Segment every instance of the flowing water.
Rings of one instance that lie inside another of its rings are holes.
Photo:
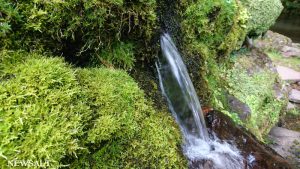
[[[163,94],[166,98],[169,104],[169,108],[180,127],[185,140],[183,147],[183,151],[190,163],[190,169],[191,168],[203,168],[203,165],[195,166],[196,165],[191,166],[195,161],[207,161],[214,164],[209,168],[220,169],[239,169],[244,168],[243,159],[238,150],[233,145],[218,139],[214,133],[208,133],[202,111],[200,103],[190,78],[186,67],[176,47],[169,34],[166,33],[161,36],[161,43],[162,55],[156,64],[159,77],[160,85]]]

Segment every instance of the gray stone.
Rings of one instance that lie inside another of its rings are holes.
[[[298,158],[297,157],[297,150],[295,149],[299,148],[300,138],[300,133],[295,131],[279,127],[275,127],[273,128],[272,128],[269,134],[269,138],[274,142],[269,146],[273,149],[279,154],[284,157],[289,159],[292,163],[298,163],[299,165],[300,159]]]
[[[239,117],[242,121],[246,120],[251,114],[251,110],[248,105],[244,103],[238,99],[234,96],[228,94],[227,97],[228,103],[229,109],[230,107],[231,112],[237,113]]]
[[[300,81],[300,72],[298,72],[290,68],[283,66],[277,66],[276,68],[279,75],[282,80],[289,81],[297,82]]]
[[[290,102],[289,102],[286,109],[287,111],[290,110],[295,109],[297,106],[294,104]]]
[[[282,55],[285,57],[291,57],[293,56],[300,57],[300,49],[296,47],[288,46],[284,46],[281,50]]]
[[[300,103],[300,91],[295,89],[292,89],[289,94],[289,100],[292,102],[296,103]]]
[[[275,92],[276,99],[281,100],[286,100],[286,96],[288,95],[288,90],[286,86],[284,85],[279,84],[281,83],[275,83],[273,87],[273,89]]]
[[[298,43],[292,43],[292,45],[290,46],[297,48],[299,48],[300,50],[300,44]]]

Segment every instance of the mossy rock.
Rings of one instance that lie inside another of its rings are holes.
[[[250,35],[259,35],[266,32],[275,22],[281,13],[283,9],[283,8],[282,4],[280,0],[240,0],[244,7],[247,9],[249,17],[247,27],[248,31]]]
[[[224,92],[217,91],[215,92],[218,96],[215,95],[216,100],[215,105],[226,112],[237,122],[243,125],[248,129],[259,139],[263,141],[271,129],[279,120],[281,112],[285,107],[287,102],[286,98],[278,98],[276,95],[275,87],[280,85],[280,81],[278,80],[277,73],[273,71],[272,62],[268,59],[267,55],[259,51],[253,50],[251,52],[247,51],[234,54],[232,56],[234,63],[234,67],[227,69],[223,69],[222,74],[225,90],[247,105],[250,108],[251,112],[250,116],[243,122],[239,120],[235,112],[231,112],[226,99],[223,99]]]
[[[76,69],[64,62],[62,58],[50,58],[35,54],[23,52],[1,51],[0,56],[0,138],[0,168],[5,168],[10,160],[36,160],[49,161],[52,169],[68,165],[72,168],[149,168],[162,167],[167,168],[186,167],[187,163],[180,150],[181,138],[180,132],[174,120],[169,113],[163,110],[155,110],[150,102],[145,99],[143,91],[139,89],[135,81],[123,71],[104,68]]]
[[[156,0],[146,0],[130,1],[126,0],[94,1],[69,0],[65,1],[61,0],[52,0],[48,1],[40,0],[18,1],[9,0],[7,1],[0,0],[0,7],[0,37],[3,39],[0,43],[0,47],[4,47],[12,49],[20,49],[45,51],[60,55],[62,54],[73,62],[82,64],[91,60],[106,64],[108,62],[117,67],[131,68],[135,59],[130,53],[134,52],[141,55],[141,48],[145,51],[139,59],[144,59],[150,47],[150,43],[157,25],[156,20]],[[139,49],[128,53],[126,49],[124,55],[129,57],[122,58],[104,54],[105,51],[123,51],[124,47],[128,47],[128,45],[124,45],[123,49],[120,50],[120,43],[130,44],[128,50],[134,47]]]
[[[198,0],[196,1],[180,1],[178,10],[182,19],[180,23],[183,36],[180,49],[182,49],[183,56],[193,82],[201,101],[205,105],[210,105],[213,99],[212,96],[213,88],[218,88],[221,81],[218,70],[219,64],[227,62],[230,53],[240,48],[246,36],[247,32],[246,26],[248,17],[246,9],[236,0],[225,1],[223,0],[212,1],[206,0]]]
[[[247,18],[246,11],[240,6],[238,2],[233,0],[227,1],[219,0],[215,1],[203,0],[197,0],[197,1],[188,3],[183,13],[182,30],[184,32],[186,43],[191,51],[196,50],[202,51],[207,48],[214,54],[227,55],[240,46],[245,36],[245,29]],[[201,54],[207,54],[202,52]],[[200,49],[204,47],[204,49]]]

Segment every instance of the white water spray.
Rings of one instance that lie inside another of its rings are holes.
[[[190,161],[195,161],[204,160],[213,162],[213,169],[239,169],[244,168],[243,159],[238,150],[231,144],[221,141],[213,133],[210,139],[205,123],[200,103],[193,85],[190,78],[186,67],[174,43],[168,34],[161,35],[161,45],[163,57],[162,56],[156,64],[159,77],[160,85],[163,94],[166,98],[169,104],[169,108],[180,127],[186,142],[183,144],[183,152]]]

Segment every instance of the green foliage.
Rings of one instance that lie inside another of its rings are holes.
[[[275,50],[269,50],[266,52],[268,55],[272,60],[274,64],[289,67],[295,70],[300,71],[300,66],[299,68],[300,62],[299,58],[295,57],[289,57],[287,58],[283,56],[282,55],[279,51]]]
[[[249,18],[247,26],[248,32],[252,35],[258,35],[267,31],[275,22],[281,13],[283,9],[283,7],[280,0],[240,0],[243,5],[247,10],[249,14]]]
[[[0,51],[0,136],[0,164],[2,168],[7,166],[7,160],[19,159],[40,160],[49,160],[52,168],[68,165],[72,168],[142,168],[149,167],[154,168],[161,167],[165,168],[186,167],[187,164],[180,152],[181,137],[180,132],[171,116],[165,112],[157,112],[145,98],[143,93],[133,79],[122,71],[101,68],[85,69],[75,69],[68,65],[60,58],[47,58],[37,54],[31,54],[23,52]]]
[[[230,53],[240,47],[246,36],[246,31],[247,13],[244,8],[240,5],[238,1],[232,0],[228,1],[220,0],[215,1],[205,0],[198,0],[193,2],[189,1],[181,3],[183,10],[182,14],[183,20],[181,24],[182,26],[182,31],[184,35],[183,42],[185,55],[192,58],[192,60],[198,60],[198,63],[201,70],[193,73],[200,74],[202,81],[199,85],[202,91],[199,95],[203,95],[201,99],[211,103],[214,99],[213,96],[213,92],[219,88],[221,84],[221,79],[218,70],[218,64],[226,61]]]
[[[300,5],[300,1],[296,0],[282,0],[282,3],[284,7],[284,13],[287,14],[294,16],[299,16]]]
[[[3,47],[16,49],[20,48],[28,50],[47,50],[59,55],[62,53],[65,55],[77,55],[81,57],[88,57],[100,54],[104,50],[113,50],[113,44],[117,44],[123,41],[134,40],[140,50],[149,44],[151,38],[156,25],[156,13],[155,15],[156,4],[156,0],[139,0],[135,1],[123,0],[104,1],[94,0],[90,1],[72,0],[62,1],[64,0],[51,0],[47,1],[41,0],[15,1],[11,0],[5,1],[1,0],[2,6],[0,12],[4,13],[4,17],[0,15],[0,31],[6,37],[4,41],[0,42],[0,47]],[[116,62],[117,65],[123,67],[131,67],[133,58],[124,58],[120,59],[121,55],[119,58],[110,59]],[[16,18],[12,16],[22,16]],[[101,59],[106,59],[100,55]]]
[[[11,29],[11,25],[13,21],[14,20],[18,21],[20,18],[20,17],[17,12],[17,10],[13,8],[11,4],[5,0],[0,0],[0,38],[4,38],[9,32],[10,34]]]
[[[80,89],[77,83],[72,69],[58,58],[52,59],[41,58],[39,59],[28,59],[25,63],[7,67],[0,62],[3,73],[1,73],[1,78],[10,77],[1,81],[0,94],[0,115],[1,119],[0,126],[0,135],[1,139],[0,144],[0,149],[1,159],[0,164],[2,168],[7,165],[7,161],[2,158],[6,158],[10,160],[17,159],[44,160],[48,159],[53,166],[58,166],[60,159],[68,155],[76,155],[82,148],[77,138],[83,135],[81,120],[82,120],[84,112],[88,112],[88,107],[84,105],[82,101],[77,101],[78,96],[80,99]],[[1,52],[1,57],[4,55]]]
[[[228,84],[227,88],[230,93],[249,106],[251,110],[251,117],[245,124],[246,127],[260,139],[263,140],[263,137],[267,135],[269,131],[279,119],[279,115],[281,111],[284,104],[284,101],[276,99],[274,90],[273,89],[277,76],[272,71],[265,68],[251,74],[246,70],[254,69],[250,59],[245,57],[238,58],[235,66],[230,70],[224,72],[226,80]]]
[[[202,44],[208,47],[212,51],[225,55],[229,54],[234,49],[239,46],[245,36],[245,30],[244,30],[246,19],[246,14],[244,10],[239,6],[237,2],[232,0],[228,1],[220,0],[215,1],[203,0],[198,0],[194,2],[189,4],[183,14],[184,19],[182,23],[184,33],[186,37],[186,44],[191,44],[188,49],[192,50],[198,46],[197,44]]]
[[[135,59],[134,54],[134,47],[132,43],[126,43],[120,42],[120,43],[113,45],[111,50],[110,48],[105,50],[101,53],[99,59],[103,58],[102,62],[108,62],[109,64],[113,64],[113,63],[118,66],[125,69],[129,69],[133,67]]]

